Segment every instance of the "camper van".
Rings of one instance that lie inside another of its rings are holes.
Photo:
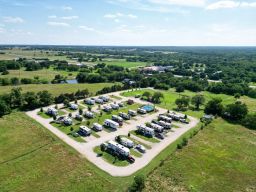
[[[91,119],[94,118],[94,113],[88,111],[86,112],[85,112],[84,116]]]
[[[84,126],[80,126],[79,129],[79,133],[84,136],[90,136],[91,134],[91,129],[87,128],[89,127]]]
[[[101,96],[98,98],[104,101],[104,102],[108,102],[109,101],[109,97],[107,96]]]
[[[130,115],[122,112],[120,112],[119,115],[120,117],[126,120],[130,120],[131,119]]]
[[[136,116],[137,114],[137,112],[133,110],[130,110],[129,109],[128,114],[132,116]]]
[[[106,119],[104,122],[104,124],[105,126],[116,130],[118,127],[119,129],[119,124],[116,122],[109,119]]]
[[[149,123],[149,126],[155,130],[156,132],[160,133],[164,131],[164,127],[161,126],[157,124],[153,123]]]
[[[93,129],[96,131],[102,131],[103,129],[102,125],[101,125],[97,123],[93,123]]]
[[[159,115],[159,120],[160,120],[170,123],[172,122],[172,118],[168,117],[164,115]]]
[[[88,105],[94,105],[95,104],[95,100],[91,99],[88,99],[84,100],[84,103]]]
[[[105,102],[103,100],[98,98],[98,99],[95,100],[95,102],[99,104],[103,104]]]
[[[78,105],[76,104],[70,104],[69,108],[72,110],[77,110],[78,109]]]
[[[123,118],[116,115],[112,115],[112,120],[118,123],[119,123],[120,126],[122,126],[123,120]]]
[[[138,113],[143,114],[147,114],[147,111],[141,108],[138,108],[137,112],[138,110]]]
[[[110,104],[110,105],[112,109],[117,110],[119,109],[119,105],[115,104],[111,103],[113,104]]]
[[[107,112],[111,112],[112,110],[113,109],[109,106],[104,106],[103,109],[103,111]]]
[[[147,137],[153,137],[154,135],[154,129],[148,127],[143,125],[139,125],[138,127],[137,125],[137,132]]]
[[[48,108],[46,113],[51,116],[57,116],[58,114],[58,110],[54,108],[50,107],[51,108]]]
[[[118,142],[122,145],[128,148],[133,148],[134,146],[134,142],[129,139],[128,139],[124,137],[117,136],[116,138],[115,138],[117,142]]]
[[[130,156],[130,150],[126,147],[122,145],[117,143],[117,142],[111,140],[107,143],[107,147],[109,150],[113,150],[115,153],[119,153],[118,154],[126,157]]]

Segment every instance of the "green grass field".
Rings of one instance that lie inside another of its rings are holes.
[[[221,119],[217,119],[210,125],[203,130],[191,140],[189,142],[188,146],[168,157],[161,166],[151,173],[147,178],[146,187],[145,191],[189,191],[208,192],[247,191],[255,191],[256,187],[255,181],[256,177],[255,171],[256,169],[256,158],[255,147],[256,141],[255,132],[247,129],[239,125],[233,125],[228,123]]]
[[[47,80],[50,82],[54,79],[55,75],[57,75],[59,74],[63,76],[67,77],[67,79],[75,79],[75,78],[78,73],[79,72],[70,72],[61,70],[59,71],[55,70],[52,68],[48,69],[46,69],[34,71],[25,71],[24,69],[18,70],[9,70],[8,69],[9,73],[8,75],[0,75],[0,78],[10,78],[17,77],[21,79],[23,78],[27,78],[32,79],[35,77],[39,77],[39,79],[43,80]]]
[[[102,62],[106,63],[108,65],[113,65],[122,67],[129,68],[144,67],[144,66],[151,65],[145,62],[128,62],[124,59],[104,59]]]
[[[126,188],[131,180],[131,178],[124,179],[111,177],[91,164],[84,158],[80,157],[78,153],[62,142],[50,133],[44,128],[36,122],[28,117],[23,113],[13,113],[0,119],[0,185],[1,191],[33,191],[37,190],[44,191],[125,191]]]
[[[176,99],[183,96],[187,96],[192,97],[197,94],[197,93],[189,91],[186,91],[182,93],[178,93],[173,89],[169,89],[171,90],[165,91],[159,90],[163,93],[164,97],[161,102],[158,106],[168,109],[173,110],[177,107],[175,103]],[[206,103],[213,98],[220,98],[223,100],[223,104],[230,104],[235,102],[237,100],[232,96],[231,96],[223,94],[214,94],[209,92],[203,91],[205,92],[198,93],[204,95],[206,102]],[[252,98],[250,98],[246,96],[241,96],[240,101],[244,102],[248,107],[250,112],[256,112],[256,100]],[[141,95],[146,91],[148,91],[152,93],[155,91],[151,90],[134,90],[136,91],[131,91],[123,93],[124,96],[132,96]],[[197,111],[189,110],[183,113],[199,118],[203,116],[203,110],[204,106],[201,106],[201,110]]]
[[[111,83],[100,83],[98,84],[37,84],[29,85],[11,86],[1,86],[0,93],[1,94],[7,93],[10,92],[13,87],[21,87],[23,92],[31,91],[36,92],[43,91],[41,90],[46,90],[53,94],[55,96],[57,96],[61,94],[62,93],[71,93],[75,92],[79,89],[81,90],[86,89],[90,90],[88,91],[94,94],[98,91],[105,87],[111,86],[115,84]]]

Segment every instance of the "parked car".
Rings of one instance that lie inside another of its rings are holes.
[[[132,156],[128,156],[127,159],[130,163],[134,163],[135,161],[135,160]]]
[[[135,148],[142,153],[145,153],[146,151],[146,149],[143,145],[139,144],[138,145],[137,144]]]
[[[156,131],[155,135],[156,137],[163,140],[165,138],[163,134],[161,133],[157,133]]]

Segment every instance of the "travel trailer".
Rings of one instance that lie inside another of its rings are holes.
[[[119,128],[119,124],[116,122],[109,119],[106,119],[104,122],[104,124],[105,126],[110,128],[115,129]]]
[[[103,130],[103,126],[97,123],[93,123],[93,129],[96,131],[102,131]]]
[[[84,126],[80,126],[79,129],[79,133],[85,136],[90,136],[91,134],[91,129],[87,128],[89,127]]]
[[[138,127],[137,125],[137,132],[147,137],[153,137],[154,135],[154,129],[148,127],[143,125],[139,125]]]

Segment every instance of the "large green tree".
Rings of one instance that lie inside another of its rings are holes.
[[[223,111],[224,107],[222,103],[222,100],[218,98],[215,98],[211,100],[206,104],[204,112],[207,114],[217,115],[221,115]]]
[[[191,102],[195,107],[196,110],[199,110],[200,109],[200,105],[203,105],[205,103],[205,99],[203,95],[194,95],[196,96],[192,97]]]

